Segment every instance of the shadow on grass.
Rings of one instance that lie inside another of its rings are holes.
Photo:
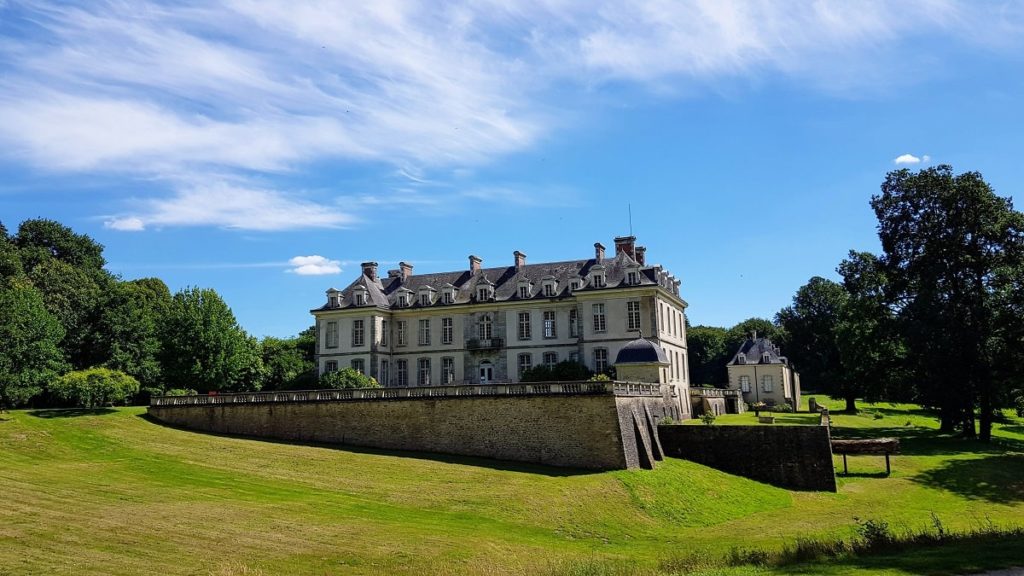
[[[66,409],[42,409],[29,411],[28,414],[35,417],[47,419],[56,418],[64,418],[84,416],[99,416],[113,413],[117,411],[111,408],[92,408],[88,409],[82,408],[70,408]]]
[[[905,427],[863,428],[834,427],[831,432],[833,439],[866,439],[886,437],[898,438],[900,442],[899,454],[911,456],[936,456],[968,453],[979,454],[1003,454],[1008,450],[1024,451],[1024,441],[1006,438],[995,438],[990,444],[973,439],[963,438],[956,434],[943,433],[938,430],[911,426]]]
[[[980,500],[1003,504],[1016,504],[1024,501],[1024,454],[1000,454],[978,459],[951,460],[941,467],[923,472],[913,477],[913,481],[932,487],[950,491],[969,499]]]
[[[841,468],[841,464],[836,465],[836,475],[837,479],[844,478],[873,478],[871,479],[887,478],[891,476],[883,470],[879,472],[865,472],[861,471],[844,473]],[[882,466],[884,469],[884,462]]]
[[[527,473],[555,477],[581,476],[601,473],[601,471],[573,468],[566,468],[519,462],[432,452],[426,452],[372,448],[338,443],[279,439],[259,436],[211,432],[189,428],[168,423],[153,417],[147,413],[141,413],[138,417],[157,425],[187,432],[217,437],[252,440],[274,444],[314,447],[361,454],[407,458],[493,469],[494,470]]]

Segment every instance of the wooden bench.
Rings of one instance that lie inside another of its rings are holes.
[[[891,474],[890,455],[899,453],[899,440],[895,438],[879,438],[875,439],[867,439],[831,440],[833,454],[842,454],[844,465],[844,474],[848,474],[847,455],[885,455],[886,467],[886,475]]]

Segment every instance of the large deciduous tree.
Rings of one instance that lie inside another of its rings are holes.
[[[848,299],[847,293],[843,286],[830,280],[815,276],[798,290],[793,299],[793,304],[781,310],[776,317],[776,321],[785,331],[787,335],[785,354],[799,369],[802,385],[828,393],[832,397],[845,399],[849,411],[855,411],[856,390],[842,385],[843,374],[836,330]]]
[[[700,325],[687,329],[687,356],[689,364],[690,381],[694,384],[723,384],[727,382],[727,375],[726,364],[736,351],[727,347],[727,336],[728,332],[725,328]]]
[[[138,380],[143,387],[163,389],[161,365],[159,359],[161,346],[159,329],[165,318],[171,302],[171,293],[164,282],[156,278],[145,278],[124,282],[118,282],[107,293],[102,306],[102,312],[97,326],[96,343],[98,355],[105,359],[104,365],[127,374]]]
[[[62,326],[47,310],[43,303],[43,297],[35,288],[23,281],[14,281],[5,284],[0,282],[0,407],[11,407],[24,404],[42,391],[46,383],[59,374],[64,368],[63,356],[58,346],[64,335]]]
[[[922,400],[939,407],[943,429],[950,430],[959,425],[965,435],[975,436],[975,408],[979,409],[981,439],[990,439],[992,416],[1002,383],[998,369],[998,358],[1020,343],[1020,323],[1009,317],[1004,286],[1014,284],[1012,271],[1020,271],[1024,244],[1024,215],[1014,210],[1010,199],[997,196],[978,172],[954,175],[950,166],[939,166],[914,173],[906,169],[888,173],[879,195],[873,196],[871,203],[879,222],[879,236],[884,252],[882,263],[908,346],[908,357],[921,384]]]

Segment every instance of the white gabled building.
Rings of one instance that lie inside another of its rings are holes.
[[[484,269],[480,258],[470,255],[468,270],[415,275],[412,265],[403,262],[384,277],[379,276],[376,262],[362,263],[362,274],[344,290],[329,289],[327,304],[311,311],[317,322],[317,363],[320,373],[350,366],[377,379],[383,386],[422,386],[460,384],[516,383],[526,369],[542,364],[552,365],[565,360],[578,361],[597,373],[610,369],[620,349],[640,334],[663,349],[669,364],[662,367],[661,382],[673,386],[673,396],[679,399],[679,417],[689,417],[685,308],[687,303],[679,297],[679,280],[660,267],[645,263],[645,247],[635,245],[635,236],[615,238],[615,255],[606,258],[604,246],[597,242],[593,259],[527,265],[526,255],[516,250],[512,266]]]

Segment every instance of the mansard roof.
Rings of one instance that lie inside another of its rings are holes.
[[[784,356],[782,356],[779,347],[772,344],[768,338],[762,337],[759,338],[755,336],[746,340],[739,348],[729,364],[733,365],[756,364],[788,364],[788,359]],[[742,354],[743,361],[740,360]]]
[[[355,287],[364,286],[368,292],[367,307],[389,308],[397,307],[397,292],[404,289],[416,292],[422,286],[452,286],[456,292],[453,304],[476,303],[476,286],[490,284],[494,289],[494,301],[548,300],[553,296],[545,296],[540,289],[528,298],[520,298],[518,287],[520,280],[527,280],[537,286],[545,279],[557,281],[554,299],[571,294],[627,286],[627,270],[639,270],[639,286],[661,286],[678,297],[677,281],[659,266],[642,266],[623,251],[613,257],[605,257],[601,263],[605,277],[604,288],[593,287],[588,274],[598,263],[595,258],[559,262],[528,264],[519,267],[511,266],[479,269],[475,274],[468,270],[410,275],[404,279],[400,274],[370,280],[364,273],[342,291],[342,309],[357,308],[352,294]],[[422,308],[451,305],[439,301],[425,305],[415,300],[407,308]],[[576,291],[570,291],[570,281],[582,279],[583,283]],[[326,310],[330,307],[325,305],[314,310]]]

